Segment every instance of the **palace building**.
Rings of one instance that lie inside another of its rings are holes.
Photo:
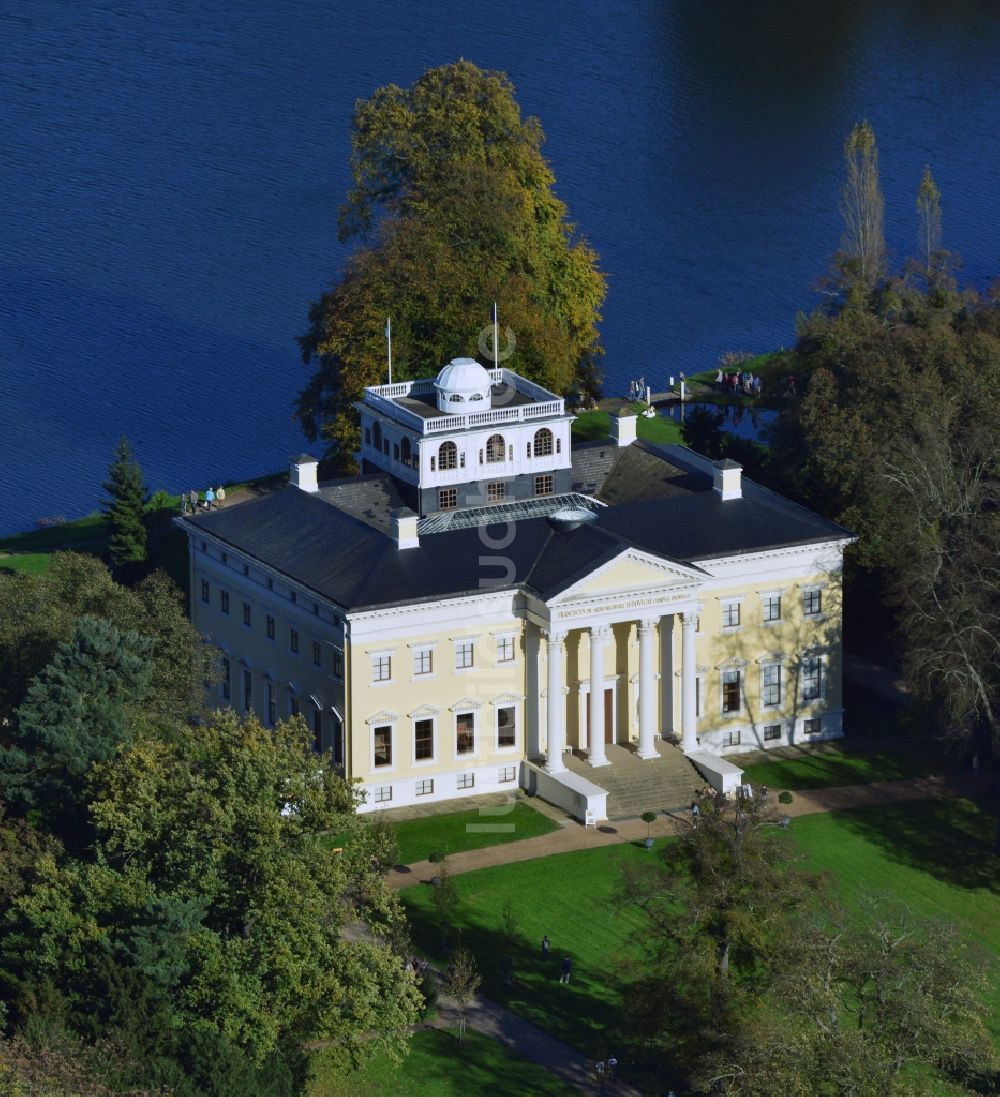
[[[177,519],[189,537],[193,622],[223,653],[217,702],[255,713],[267,724],[301,713],[335,766],[364,785],[366,810],[448,799],[522,786],[575,812],[603,816],[602,784],[621,759],[654,763],[670,752],[687,756],[714,783],[737,771],[720,756],[841,736],[842,551],[853,538],[845,530],[746,479],[734,461],[713,462],[679,445],[659,446],[637,439],[635,415],[612,416],[609,439],[573,443],[564,400],[506,369],[487,370],[472,359],[455,359],[433,379],[370,387],[357,405],[361,424],[360,475],[320,483],[315,457],[293,458],[289,487],[244,503]]]

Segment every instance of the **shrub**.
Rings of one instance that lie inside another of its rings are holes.
[[[779,793],[778,800],[780,804],[792,804],[794,797],[790,791],[785,790]]]

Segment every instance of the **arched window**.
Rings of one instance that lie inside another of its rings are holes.
[[[382,429],[380,423],[376,421],[373,425],[372,430],[373,447],[378,450],[382,450]]]
[[[502,436],[498,434],[492,436],[487,440],[486,447],[486,459],[487,463],[503,462],[506,456],[506,445]]]
[[[438,457],[438,465],[440,470],[456,469],[457,465],[457,449],[456,444],[450,441],[446,441],[439,446]]]
[[[535,432],[534,439],[534,456],[538,457],[551,455],[553,452],[553,433],[547,428],[541,428]]]
[[[464,402],[464,397],[459,394],[453,394],[449,396],[449,402],[457,403]]]
[[[412,457],[410,440],[404,436],[401,443],[401,459],[403,463],[409,465]]]

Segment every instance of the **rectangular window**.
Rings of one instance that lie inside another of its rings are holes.
[[[516,745],[516,715],[514,706],[504,706],[497,709],[497,742],[498,748],[510,748]]]
[[[252,623],[252,614],[251,605],[245,601],[243,604],[243,622],[246,627],[250,627]]]
[[[373,796],[373,802],[378,803],[387,803],[392,801],[392,786],[379,786],[374,789]]]
[[[300,650],[300,641],[298,629],[290,626],[289,635],[289,648],[291,653],[298,655]]]
[[[389,654],[372,656],[372,672],[373,682],[388,681],[391,679],[391,657]]]
[[[821,733],[821,718],[810,718],[803,721],[803,731],[805,735],[816,735]]]
[[[722,737],[722,746],[740,746],[740,730],[732,730],[724,733]]]
[[[775,622],[781,620],[781,595],[765,595],[762,600],[763,604],[763,619],[765,623]]]
[[[269,726],[274,727],[276,723],[276,705],[275,688],[273,682],[269,680],[266,683],[267,721]]]
[[[270,640],[274,640],[276,635],[275,619],[272,615],[267,614],[265,619],[266,637]]]
[[[201,599],[203,603],[210,604],[210,585],[208,579],[201,579]]]
[[[244,669],[243,674],[243,709],[245,714],[249,714],[252,710],[253,696],[253,683],[252,672],[248,669]]]
[[[456,787],[461,790],[466,789],[473,788],[475,784],[475,775],[471,773],[464,774],[459,774],[456,779]]]
[[[474,663],[474,640],[463,640],[455,642],[455,665],[456,669],[468,669],[473,667]]]
[[[415,785],[415,794],[418,796],[429,795],[434,793],[434,779],[424,779],[416,782]]]
[[[548,475],[534,476],[534,496],[541,496],[553,494],[554,490],[554,476]]]
[[[228,591],[220,590],[220,611],[224,614],[228,615],[230,612],[230,596]]]
[[[815,700],[821,697],[822,683],[821,660],[817,657],[805,657],[802,662],[802,700]]]
[[[332,670],[335,678],[339,680],[343,680],[343,655],[340,651],[334,650],[332,657]]]
[[[318,641],[313,641],[312,646],[312,657],[314,666],[318,667],[322,667],[322,644]]]
[[[497,638],[497,661],[502,663],[513,662],[515,658],[515,638],[511,636]]]
[[[400,451],[398,443],[393,443],[393,459],[399,462],[400,456]]]
[[[777,725],[766,725],[764,728],[763,737],[764,741],[772,741],[781,739],[781,724]]]
[[[374,727],[374,766],[379,767],[386,767],[392,765],[392,725]]]
[[[430,719],[421,719],[414,722],[414,752],[415,760],[419,761],[433,759],[434,753],[434,721]]]
[[[231,664],[229,658],[222,658],[221,694],[222,698],[228,702],[231,698]]]
[[[803,592],[803,614],[806,616],[813,616],[821,614],[822,610],[822,591],[817,589]]]
[[[727,669],[722,672],[722,710],[723,714],[739,712],[741,708],[741,671],[737,669]]]
[[[461,713],[456,715],[455,721],[456,733],[456,753],[460,755],[474,753],[475,746],[474,713]]]
[[[500,769],[498,775],[498,783],[510,783],[517,780],[517,766],[508,766]]]
[[[506,482],[493,482],[487,484],[487,502],[500,502],[506,499]]]
[[[722,612],[723,628],[734,628],[739,626],[741,622],[740,612],[741,608],[740,603],[736,602],[731,602],[722,604]]]
[[[298,717],[301,713],[301,709],[298,697],[293,692],[289,691],[288,699],[289,703],[289,717]]]
[[[312,711],[312,727],[314,739],[313,747],[317,753],[322,753],[323,729],[323,722],[322,711],[318,708],[314,707]]]
[[[457,507],[457,488],[447,488],[439,490],[439,509],[444,510],[449,509],[453,509]]]
[[[413,651],[413,673],[415,676],[422,675],[428,675],[432,673],[433,661],[433,654],[430,648]]]
[[[781,702],[781,664],[772,664],[761,667],[761,703],[766,706],[778,706]]]

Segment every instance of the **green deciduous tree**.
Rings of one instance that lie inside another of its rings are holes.
[[[127,439],[123,436],[117,446],[104,488],[110,497],[103,502],[110,524],[110,557],[115,567],[144,561],[147,556],[147,533],[143,518],[147,494],[141,469],[130,448]]]
[[[866,295],[873,291],[886,276],[886,249],[884,235],[884,200],[879,181],[878,152],[874,130],[866,119],[854,126],[845,143],[844,149],[847,175],[842,196],[841,211],[844,222],[842,245],[841,268],[847,285],[856,287]]]
[[[464,1042],[467,1011],[481,983],[481,979],[474,957],[467,947],[462,944],[460,940],[451,957],[446,975],[442,984],[442,991],[456,1003],[458,1018],[458,1038],[460,1043]]]
[[[463,61],[427,71],[409,90],[389,85],[357,105],[352,126],[352,186],[341,214],[341,239],[364,239],[334,288],[310,309],[309,330],[300,340],[305,360],[316,364],[316,373],[298,400],[298,414],[309,438],[326,438],[333,456],[346,468],[359,439],[352,405],[366,385],[383,382],[385,369],[384,319],[392,316],[394,380],[426,376],[457,355],[479,355],[489,366],[492,344],[485,354],[476,344],[495,300],[500,302],[501,325],[514,333],[516,347],[504,364],[557,391],[596,387],[595,359],[600,350],[596,324],[606,288],[592,250],[576,237],[565,207],[553,193],[554,176],[541,154],[542,132],[536,119],[522,119],[508,78]]]

